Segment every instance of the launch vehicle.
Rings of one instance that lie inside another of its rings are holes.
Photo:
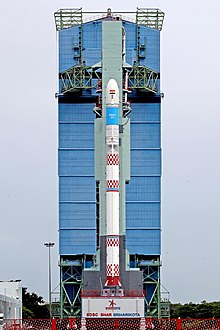
[[[142,272],[138,269],[134,269],[130,270],[126,263],[127,254],[126,245],[126,238],[124,230],[125,226],[125,218],[123,213],[125,209],[125,177],[123,174],[124,168],[121,162],[121,153],[129,152],[130,141],[124,136],[130,125],[129,118],[124,113],[128,114],[131,110],[129,102],[127,101],[128,87],[128,79],[126,71],[122,68],[127,65],[125,61],[126,57],[125,47],[126,37],[121,20],[116,20],[109,15],[106,20],[103,20],[103,45],[101,89],[99,91],[101,94],[101,104],[99,105],[102,116],[95,119],[95,129],[103,132],[96,144],[96,162],[101,163],[104,174],[100,180],[99,175],[97,175],[104,192],[102,198],[105,198],[105,214],[103,214],[105,224],[102,237],[100,237],[99,264],[97,268],[90,269],[83,272],[82,310],[82,317],[137,317],[139,318],[144,317],[144,296],[142,282]],[[98,150],[101,143],[102,151]]]

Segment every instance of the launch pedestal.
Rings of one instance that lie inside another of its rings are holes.
[[[111,296],[101,297],[89,296],[87,297],[82,297],[82,317],[89,318],[144,318],[144,296],[133,296],[127,297]]]

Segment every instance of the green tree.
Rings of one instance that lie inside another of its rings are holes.
[[[23,319],[32,318],[34,318],[34,316],[33,312],[26,308],[27,307],[22,306],[22,315]]]
[[[209,302],[203,301],[199,304],[196,304],[191,302],[187,304],[183,304],[177,303],[179,304],[172,304],[171,302],[171,316],[172,318],[176,318],[180,317],[181,318],[189,318],[187,317],[194,318],[220,318],[220,302]]]
[[[212,304],[212,316],[215,318],[220,318],[220,302],[214,302],[210,303]]]
[[[197,318],[209,318],[213,316],[213,308],[211,303],[203,302],[202,303],[197,305],[195,310],[196,314],[195,314]]]
[[[22,308],[23,314],[23,318],[49,318],[49,312],[48,307],[45,303],[42,297],[34,293],[29,293],[27,290],[27,288],[22,288],[22,298],[23,310]]]

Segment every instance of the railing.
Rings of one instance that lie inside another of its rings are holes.
[[[103,318],[71,318],[69,319],[29,319],[17,320],[19,319],[9,320],[10,319],[5,320],[4,330],[71,330],[75,329],[86,330],[144,330],[150,329],[159,330],[220,330],[220,319],[193,319],[189,318],[185,319],[153,319],[147,318],[137,319],[129,318],[125,319]]]
[[[72,8],[70,9],[61,9],[58,11],[54,13],[56,28],[58,31],[60,30],[74,26],[81,25],[82,23],[82,8]]]
[[[144,297],[146,293],[141,290],[137,291],[138,290],[125,290],[123,294],[123,296],[128,297]],[[99,290],[82,290],[81,293],[81,297],[101,297],[101,291]],[[109,296],[112,297],[111,293],[109,291]],[[119,297],[122,297],[122,295],[118,294]],[[108,296],[108,294],[105,295]]]
[[[56,28],[58,31],[64,29],[79,25],[85,22],[103,18],[107,17],[107,12],[82,12],[82,8],[67,8],[65,9],[61,9],[54,13]],[[121,19],[130,21],[134,22],[134,16],[136,13],[136,24],[145,26],[156,29],[160,31],[163,25],[164,15],[165,15],[161,10],[153,8],[137,8],[137,12],[130,12],[126,11],[118,12],[110,12],[110,16],[114,19],[119,16]],[[132,14],[132,17],[126,17],[122,14]],[[92,14],[93,16],[95,13],[95,17],[87,17]]]
[[[141,25],[142,25],[159,30],[160,31],[162,30],[163,22],[165,13],[158,9],[148,8],[137,8],[136,24]]]

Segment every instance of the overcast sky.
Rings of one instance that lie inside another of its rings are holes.
[[[220,0],[202,1],[193,1],[155,0],[130,2],[124,1],[77,1],[10,0],[1,2],[0,17],[0,70],[1,74],[0,87],[1,94],[0,103],[0,223],[1,227],[0,250],[0,280],[21,279],[23,286],[47,299],[48,293],[48,251],[43,242],[50,241],[57,243],[52,251],[53,289],[59,282],[58,253],[58,229],[57,144],[57,102],[54,97],[57,87],[57,41],[53,13],[61,8],[83,7],[84,11],[105,11],[109,6],[114,11],[135,11],[137,7],[147,7],[160,8],[166,14],[161,37],[161,63],[162,91],[165,95],[162,105],[163,178],[162,183],[162,283],[169,290],[171,302],[195,302],[220,300],[220,258],[219,253],[220,237],[220,101],[219,97],[220,55]]]

